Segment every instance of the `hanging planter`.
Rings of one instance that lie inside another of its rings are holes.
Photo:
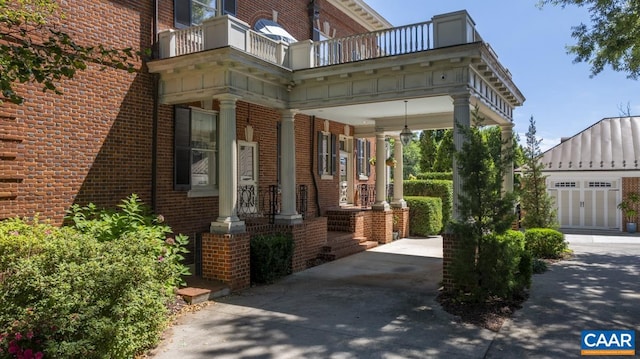
[[[396,167],[395,166],[397,162],[394,157],[388,157],[385,162],[387,166],[394,167]]]

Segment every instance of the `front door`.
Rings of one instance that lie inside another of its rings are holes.
[[[246,215],[258,213],[258,186],[257,177],[258,169],[257,146],[257,142],[252,142],[238,141],[238,215],[242,216]]]
[[[353,189],[354,187],[352,151],[353,145],[352,137],[340,136],[339,168],[340,183],[339,184],[339,202],[340,206],[353,205]]]

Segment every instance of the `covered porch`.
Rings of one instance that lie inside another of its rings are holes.
[[[280,151],[278,159],[279,183],[274,187],[279,201],[277,211],[273,211],[273,224],[295,228],[304,224],[300,186],[296,180],[296,144],[303,140],[296,132],[296,121],[303,117],[324,120],[326,133],[330,136],[332,123],[341,124],[346,153],[354,153],[357,139],[374,138],[376,149],[385,149],[388,137],[397,139],[405,127],[413,131],[454,127],[454,121],[463,126],[472,126],[472,112],[475,108],[488,124],[502,126],[503,139],[511,138],[513,109],[522,104],[524,98],[513,82],[509,71],[501,65],[495,53],[476,31],[473,22],[466,10],[432,17],[431,21],[347,37],[316,42],[305,40],[290,44],[272,40],[252,30],[249,25],[230,16],[216,17],[199,26],[177,31],[171,30],[160,33],[160,59],[149,63],[150,72],[159,74],[159,97],[162,104],[173,105],[191,103],[209,104],[214,100],[219,104],[218,131],[219,200],[218,217],[211,225],[211,236],[248,238],[248,221],[242,212],[242,205],[253,200],[243,190],[238,177],[238,142],[237,103],[241,101],[274,109],[280,113],[279,125]],[[396,139],[394,151],[396,161],[393,192],[387,200],[386,154],[383,150],[375,150],[375,189],[368,198],[371,209],[372,240],[382,243],[392,240],[393,210],[407,211],[403,196],[402,142]],[[343,200],[334,205],[356,206],[357,181],[347,175]],[[454,217],[461,183],[454,164]],[[457,130],[453,138],[457,148],[462,145],[463,137]],[[353,170],[356,164],[347,159],[344,164],[346,171]],[[506,174],[506,188],[511,188],[513,175]]]

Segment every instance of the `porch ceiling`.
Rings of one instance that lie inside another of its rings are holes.
[[[398,125],[401,130],[404,125],[404,121],[405,109],[404,100],[394,100],[392,101],[378,102],[357,104],[351,105],[327,107],[316,109],[302,111],[308,115],[313,115],[320,118],[330,119],[356,127],[365,126],[374,126],[378,122],[386,120],[401,121]],[[453,113],[453,105],[450,96],[435,96],[433,97],[407,99],[407,119],[413,124],[419,124],[421,116],[426,118],[430,114]]]

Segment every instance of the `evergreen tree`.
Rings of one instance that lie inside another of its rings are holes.
[[[458,210],[460,218],[451,225],[457,242],[451,267],[451,273],[455,289],[462,295],[458,300],[480,302],[493,295],[510,298],[529,284],[530,276],[526,268],[530,266],[524,246],[524,239],[519,240],[511,235],[505,235],[515,219],[514,211],[515,197],[512,192],[503,192],[503,179],[505,163],[512,160],[512,154],[501,151],[496,158],[492,152],[496,152],[496,145],[490,143],[491,138],[495,141],[495,136],[489,136],[480,127],[483,121],[476,110],[473,114],[474,126],[469,128],[457,127],[464,137],[464,142],[460,151],[455,153],[458,172],[462,180],[462,191],[458,195]]]
[[[453,157],[455,152],[455,148],[453,140],[453,129],[446,129],[443,134],[436,153],[436,158],[432,168],[433,172],[451,172],[453,168]]]
[[[531,116],[528,131],[526,134],[526,145],[524,149],[525,161],[521,183],[522,188],[521,195],[521,209],[524,215],[522,222],[523,226],[527,228],[544,228],[556,226],[556,215],[553,204],[553,200],[546,190],[546,177],[542,173],[544,166],[540,161],[541,154],[540,147],[541,139],[536,138],[536,128],[534,119]]]
[[[419,139],[420,157],[419,164],[421,172],[432,172],[435,161],[437,150],[437,145],[435,139],[433,130],[425,130],[421,132]]]

